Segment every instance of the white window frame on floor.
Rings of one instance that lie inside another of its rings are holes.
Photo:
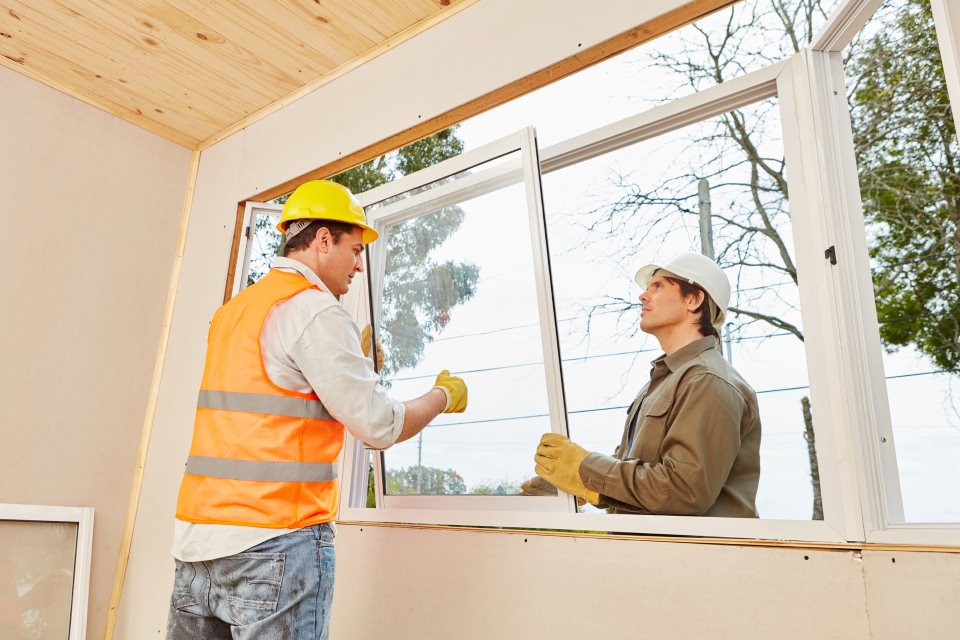
[[[362,508],[366,495],[366,465],[361,448],[351,438],[345,453],[344,488],[340,519],[346,521],[592,530],[674,535],[839,542],[863,539],[859,489],[855,468],[842,463],[851,457],[853,445],[840,425],[846,424],[849,414],[842,388],[836,384],[841,341],[833,294],[826,305],[819,294],[826,290],[833,292],[832,274],[823,254],[827,237],[817,207],[822,204],[817,179],[827,169],[811,143],[814,123],[807,109],[813,90],[806,57],[799,56],[540,150],[540,171],[547,173],[771,97],[779,96],[791,190],[790,208],[798,267],[802,272],[800,291],[811,392],[818,413],[815,424],[824,508],[824,521],[744,519],[676,516],[574,513],[572,509],[542,513],[534,509],[531,497],[500,497],[499,502],[512,507],[488,510],[487,501],[473,497],[421,496],[404,504],[410,508],[384,505],[374,509]],[[366,204],[411,188],[424,179],[408,176],[369,195]],[[453,173],[437,165],[431,179]],[[375,254],[370,260],[374,265],[383,259]]]
[[[13,521],[59,523],[77,523],[76,553],[74,562],[69,631],[68,640],[85,640],[86,634],[93,535],[94,509],[89,507],[67,507],[0,503],[0,521]],[[8,553],[16,551],[7,549]]]
[[[819,142],[823,169],[821,175],[826,239],[836,246],[838,263],[831,284],[840,297],[837,320],[843,348],[838,381],[846,390],[851,460],[856,463],[865,541],[873,543],[960,546],[960,523],[905,523],[896,453],[889,406],[859,187],[849,110],[846,100],[842,52],[882,4],[882,0],[849,0],[837,10],[804,57],[810,81],[810,127]],[[950,0],[930,0],[954,118],[960,124],[960,6]]]

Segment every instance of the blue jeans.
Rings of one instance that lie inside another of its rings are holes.
[[[330,524],[319,524],[292,532],[264,542],[241,553],[209,561],[193,562],[176,561],[176,572],[167,629],[167,640],[327,640],[335,575],[334,533]]]

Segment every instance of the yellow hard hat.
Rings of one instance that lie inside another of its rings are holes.
[[[327,180],[313,180],[300,185],[285,202],[277,228],[281,233],[285,233],[287,224],[295,220],[318,219],[344,222],[363,228],[363,243],[368,244],[378,239],[378,232],[366,224],[364,210],[349,189],[337,183]]]

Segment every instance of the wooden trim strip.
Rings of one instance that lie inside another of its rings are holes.
[[[235,229],[231,246],[231,251],[228,257],[227,274],[226,282],[224,292],[223,302],[225,303],[232,297],[233,289],[233,285],[238,265],[238,260],[237,256],[245,222],[245,215],[246,209],[244,201],[237,204],[237,212],[235,222]]]
[[[176,252],[171,273],[156,359],[147,404],[129,501],[125,527],[121,541],[118,564],[107,614],[104,640],[112,640],[114,632],[130,553],[146,463],[154,422],[176,296],[179,284],[190,216],[201,154],[199,150],[193,150],[181,217]]]
[[[346,526],[391,528],[520,535],[531,536],[566,537],[645,542],[689,543],[726,546],[767,547],[829,551],[871,551],[960,553],[960,547],[923,545],[864,543],[860,542],[844,543],[752,539],[746,538],[718,538],[632,534],[610,534],[564,531],[555,531],[455,526],[447,525],[430,525],[337,520],[337,526]]]
[[[220,131],[199,143],[198,148],[202,150],[247,127],[360,66],[458,13],[480,0],[457,0],[456,3],[436,12],[380,43],[335,69]]]
[[[740,0],[695,0],[689,3],[587,49],[446,112],[276,186],[251,196],[245,200],[260,202],[268,201],[290,192],[305,181],[329,177],[444,129],[473,116],[498,106],[665,34],[733,4]],[[204,141],[201,148],[209,145]]]

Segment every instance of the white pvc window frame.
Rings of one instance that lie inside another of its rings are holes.
[[[811,394],[817,403],[816,438],[824,508],[824,521],[754,520],[661,516],[577,514],[568,496],[558,502],[527,497],[469,496],[470,510],[448,501],[452,496],[402,496],[407,502],[389,502],[390,506],[365,509],[368,451],[348,434],[344,455],[341,519],[345,521],[601,530],[656,534],[812,541],[960,546],[960,523],[904,523],[898,471],[883,370],[877,318],[873,295],[841,53],[881,5],[883,0],[847,0],[838,7],[809,47],[793,58],[538,151],[543,174],[772,96],[779,96],[790,187],[790,209],[798,267],[803,273],[800,291]],[[960,124],[960,5],[950,0],[930,0],[954,118]],[[478,149],[357,196],[366,206],[480,164]],[[371,311],[366,280],[361,280],[340,300],[360,323],[369,322]],[[236,258],[243,264],[233,283],[235,293],[242,288],[248,268],[251,239],[245,233]],[[244,214],[252,236],[255,209],[280,211],[279,205],[250,202]],[[823,251],[830,246],[836,249],[837,265],[825,261]],[[512,141],[501,148],[502,154],[514,150]]]
[[[522,182],[525,195],[539,313],[540,329],[551,432],[568,435],[557,329],[549,265],[535,130],[527,128],[514,134],[359,195],[361,204],[367,207],[475,168],[474,172],[368,211],[367,222],[384,237],[388,228],[461,201]],[[385,493],[382,480],[385,476],[382,453],[373,455],[377,512],[383,516],[401,518],[412,509],[444,512],[482,509],[488,512],[504,511],[547,512],[557,511],[571,513],[575,511],[575,501],[570,495],[524,497],[521,501],[517,496],[433,495],[391,495]],[[359,510],[358,518],[363,518],[368,454],[350,437],[344,456],[344,478],[356,484],[357,489],[344,489],[341,518]],[[386,259],[386,241],[368,246],[373,325],[378,328]]]
[[[816,432],[825,515],[823,521],[746,519],[705,517],[578,513],[570,506],[561,511],[542,512],[534,508],[532,497],[508,496],[493,502],[474,497],[426,496],[383,504],[378,492],[378,509],[363,509],[365,493],[345,486],[340,518],[352,521],[595,530],[653,534],[840,542],[863,538],[855,471],[839,462],[849,456],[849,447],[839,426],[847,419],[843,398],[830,375],[836,368],[829,355],[839,353],[841,337],[832,324],[818,317],[824,307],[818,284],[829,279],[830,273],[823,258],[824,239],[819,232],[799,230],[799,226],[815,227],[816,209],[802,211],[804,205],[813,206],[814,198],[790,198],[798,267],[804,270],[800,290],[811,391],[817,410]],[[821,164],[817,154],[804,153],[798,136],[789,136],[789,130],[811,125],[796,102],[802,100],[795,87],[810,85],[804,58],[799,56],[540,150],[540,169],[544,174],[772,97],[779,97],[786,158],[790,173],[792,195],[805,183],[796,176],[820,174]],[[363,204],[369,204],[414,187],[425,179],[414,175],[372,191]],[[350,444],[346,453],[345,485],[360,479],[357,466],[362,466],[364,488],[366,468],[356,443]],[[434,179],[453,172],[437,164],[429,178]],[[371,264],[383,263],[382,257],[373,254]]]
[[[836,248],[838,263],[829,285],[835,290],[836,329],[842,336],[843,357],[838,360],[838,383],[846,388],[845,408],[851,428],[847,433],[850,459],[857,464],[857,488],[862,497],[861,516],[864,532],[858,540],[873,543],[960,546],[960,523],[904,523],[899,476],[872,283],[849,110],[846,100],[842,52],[882,4],[882,0],[848,0],[838,9],[806,53],[804,62],[810,79],[808,101],[810,111],[807,129],[819,143],[822,165],[821,182],[824,234]],[[951,0],[930,0],[954,121],[960,124],[960,6]]]
[[[247,286],[247,278],[250,267],[250,261],[252,249],[255,243],[256,219],[258,215],[280,215],[283,205],[248,201],[245,205],[240,242],[238,243],[237,254],[235,258],[241,268],[235,270],[234,280],[232,284],[232,293],[230,297],[234,296]]]
[[[74,560],[68,640],[84,640],[86,636],[93,536],[94,509],[90,507],[69,507],[0,503],[0,521],[13,521],[51,523],[77,523],[76,555]],[[7,552],[16,551],[11,549]]]

